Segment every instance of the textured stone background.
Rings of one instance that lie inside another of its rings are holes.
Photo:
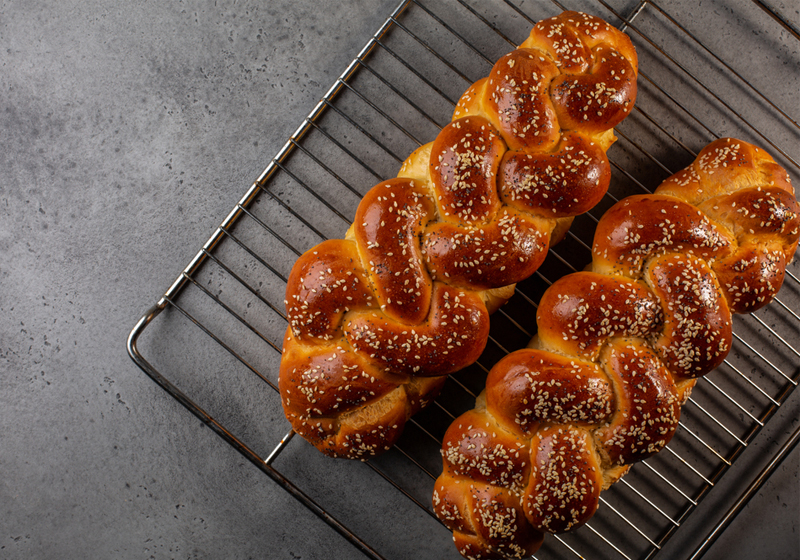
[[[196,420],[143,374],[126,355],[125,338],[136,320],[157,299],[395,5],[395,0],[339,0],[322,11],[314,0],[142,2],[24,0],[0,4],[0,418],[0,558],[352,558],[356,551]],[[707,558],[797,558],[799,451],[794,453],[710,553]]]

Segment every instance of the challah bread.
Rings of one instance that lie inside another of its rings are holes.
[[[598,507],[600,492],[622,476],[632,462],[643,460],[666,446],[677,428],[680,410],[696,380],[723,362],[731,346],[731,313],[750,312],[768,303],[778,292],[800,236],[800,210],[787,174],[763,149],[726,137],[705,147],[691,166],[666,180],[652,195],[633,196],[618,202],[600,220],[594,237],[592,268],[559,279],[545,292],[537,311],[538,333],[531,348],[509,354],[490,371],[485,391],[478,397],[475,409],[454,420],[443,441],[444,472],[436,481],[433,502],[436,515],[453,531],[457,548],[465,558],[524,558],[536,552],[546,532],[565,532],[586,522]]]
[[[489,335],[488,314],[512,295],[515,283],[531,275],[541,264],[550,246],[564,235],[573,217],[591,208],[605,195],[611,174],[605,152],[615,140],[612,129],[631,112],[636,92],[637,58],[629,38],[603,21],[583,13],[567,12],[537,24],[521,47],[498,60],[488,77],[473,84],[458,102],[453,119],[432,142],[419,148],[404,162],[397,178],[377,184],[364,196],[345,239],[325,241],[299,257],[287,281],[286,304],[289,325],[284,342],[279,384],[284,411],[294,430],[329,456],[364,459],[386,450],[395,442],[408,418],[436,395],[448,374],[468,366],[480,356]]]

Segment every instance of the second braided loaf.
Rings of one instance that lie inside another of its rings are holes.
[[[433,497],[436,514],[453,532],[456,545],[465,558],[522,558],[536,552],[545,533],[565,532],[586,522],[598,507],[600,492],[622,476],[630,464],[647,458],[667,445],[678,426],[681,408],[697,379],[721,364],[732,345],[731,313],[751,312],[768,303],[777,294],[800,238],[800,208],[786,172],[762,149],[728,137],[706,146],[691,166],[666,180],[652,195],[631,196],[617,203],[601,218],[595,235],[591,270],[565,276],[547,289],[538,307],[536,347],[505,356],[490,372],[475,409],[454,420],[443,441],[444,472],[437,480]]]

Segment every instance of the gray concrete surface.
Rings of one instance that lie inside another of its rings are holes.
[[[135,366],[125,352],[125,338],[136,320],[162,293],[393,7],[396,0],[341,0],[321,10],[314,0],[161,2],[61,1],[4,1],[0,7],[0,439],[0,558],[355,558],[356,551],[177,404]],[[796,559],[800,451],[796,450],[709,554],[708,558],[751,559],[766,549]]]

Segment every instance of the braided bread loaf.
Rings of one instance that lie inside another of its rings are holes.
[[[436,481],[433,499],[436,514],[453,532],[458,550],[467,558],[521,558],[531,555],[541,544],[544,532],[564,532],[584,523],[597,509],[600,492],[619,478],[632,462],[643,460],[666,446],[678,426],[680,408],[697,379],[723,362],[731,346],[731,313],[750,312],[768,303],[778,291],[800,236],[800,210],[787,173],[763,150],[738,140],[721,139],[704,148],[691,166],[666,180],[653,194],[622,199],[601,218],[594,237],[592,269],[562,277],[545,292],[537,312],[538,333],[534,347],[509,354],[492,369],[475,409],[454,420],[443,441],[444,472]]]
[[[488,338],[488,313],[512,295],[515,283],[531,275],[543,261],[549,246],[564,234],[574,216],[593,207],[606,193],[611,173],[605,152],[615,139],[612,129],[631,112],[636,92],[637,58],[629,38],[603,21],[581,13],[567,12],[537,24],[521,47],[498,60],[488,77],[473,84],[458,102],[453,118],[432,143],[421,146],[404,163],[397,178],[376,185],[363,197],[346,239],[326,241],[299,257],[288,279],[286,297],[288,322],[280,371],[280,391],[285,414],[295,431],[328,455],[362,459],[386,450],[395,442],[408,418],[436,395],[447,375],[476,361]]]

